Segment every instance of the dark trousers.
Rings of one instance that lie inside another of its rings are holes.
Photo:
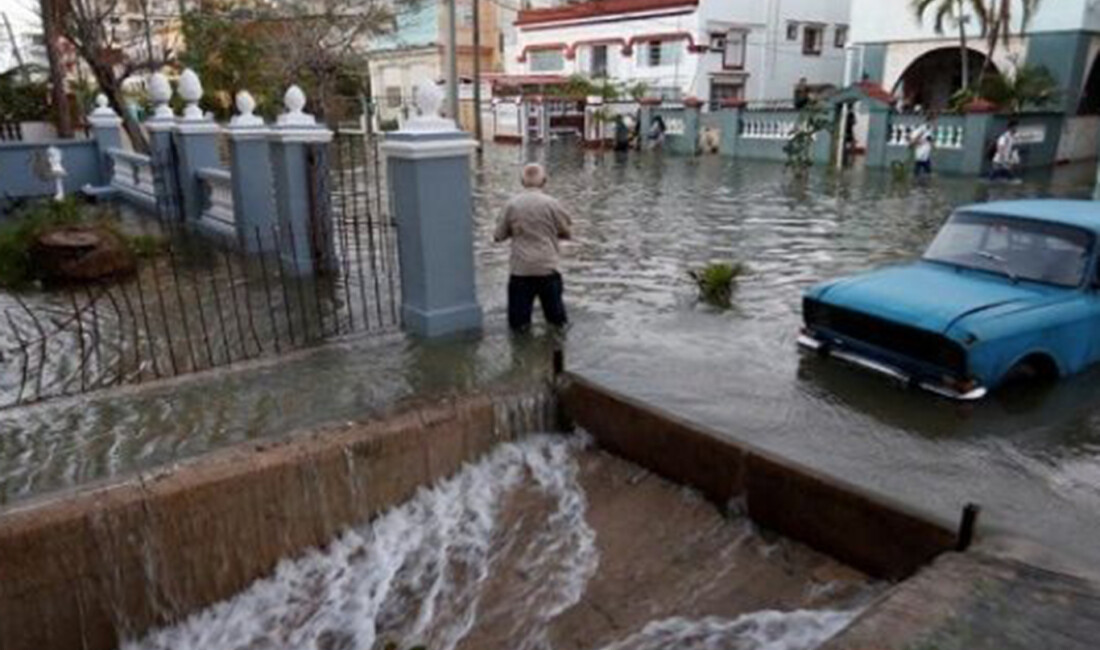
[[[914,172],[916,176],[929,175],[932,173],[932,164],[931,160],[926,160],[924,161],[916,161],[914,167]]]
[[[536,296],[540,303],[546,323],[557,326],[563,326],[568,322],[563,299],[563,283],[561,275],[557,272],[546,276],[510,276],[508,287],[508,317],[510,328],[520,330],[529,327],[532,317],[533,304]]]

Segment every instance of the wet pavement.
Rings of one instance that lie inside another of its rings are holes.
[[[556,147],[528,152],[519,148],[490,147],[476,169],[479,289],[488,312],[489,332],[478,339],[425,346],[398,338],[356,340],[303,353],[289,360],[115,395],[107,393],[0,413],[0,501],[169,461],[224,444],[360,415],[393,399],[425,391],[446,392],[545,372],[549,343],[543,339],[514,342],[502,329],[507,249],[488,243],[494,217],[509,194],[518,188],[518,165],[530,158],[545,160],[552,176],[550,189],[577,211],[576,242],[568,246],[564,270],[573,324],[567,343],[568,366],[611,387],[828,472],[952,519],[968,500],[983,505],[983,529],[1000,528],[1031,537],[1085,561],[1100,561],[1100,440],[1100,375],[1093,373],[1068,380],[1049,392],[1002,396],[968,408],[903,390],[852,370],[800,358],[795,349],[801,291],[815,281],[918,255],[953,206],[986,199],[1039,196],[1089,197],[1093,170],[1070,168],[1014,186],[993,186],[972,180],[937,178],[919,185],[886,174],[853,172],[839,178],[817,171],[805,183],[791,180],[780,165],[636,155],[625,157]],[[716,258],[747,262],[751,271],[735,292],[733,309],[722,313],[697,305],[687,271]]]

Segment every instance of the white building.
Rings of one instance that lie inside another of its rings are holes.
[[[1018,0],[1013,0],[1013,35],[1007,47],[1000,45],[990,61],[996,70],[1011,75],[1018,66],[1026,64],[1046,67],[1061,87],[1060,98],[1045,111],[1062,115],[1061,133],[1049,135],[1058,138],[1057,160],[1064,161],[1096,157],[1097,134],[1100,129],[1100,70],[1097,65],[1100,48],[1100,3],[1095,0],[1044,0],[1028,25],[1021,25],[1022,12]],[[877,83],[900,99],[903,106],[937,109],[945,107],[950,97],[962,84],[960,45],[957,22],[947,21],[944,34],[936,34],[931,14],[921,22],[913,11],[910,0],[852,0],[852,38],[855,49],[856,72]],[[980,25],[976,17],[970,15],[967,23],[970,75],[973,80],[988,57],[987,44],[979,35]]]
[[[643,82],[652,94],[674,99],[689,96],[715,102],[729,97],[753,101],[790,100],[798,80],[804,76],[811,85],[838,86],[842,84],[849,23],[849,0],[604,0],[518,12],[513,44],[505,34],[505,65],[509,75],[582,75],[593,78],[605,77],[630,84]]]

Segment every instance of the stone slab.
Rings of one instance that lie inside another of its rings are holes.
[[[823,646],[821,650],[1073,650],[1090,650],[1096,648],[1100,639],[1100,582],[1044,569],[1013,559],[978,552],[945,554],[928,567],[884,595],[839,635]]]

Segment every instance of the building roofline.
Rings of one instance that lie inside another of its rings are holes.
[[[514,25],[522,26],[563,21],[571,21],[608,16],[684,7],[698,7],[699,0],[602,0],[598,2],[588,2],[548,8],[520,10]]]

